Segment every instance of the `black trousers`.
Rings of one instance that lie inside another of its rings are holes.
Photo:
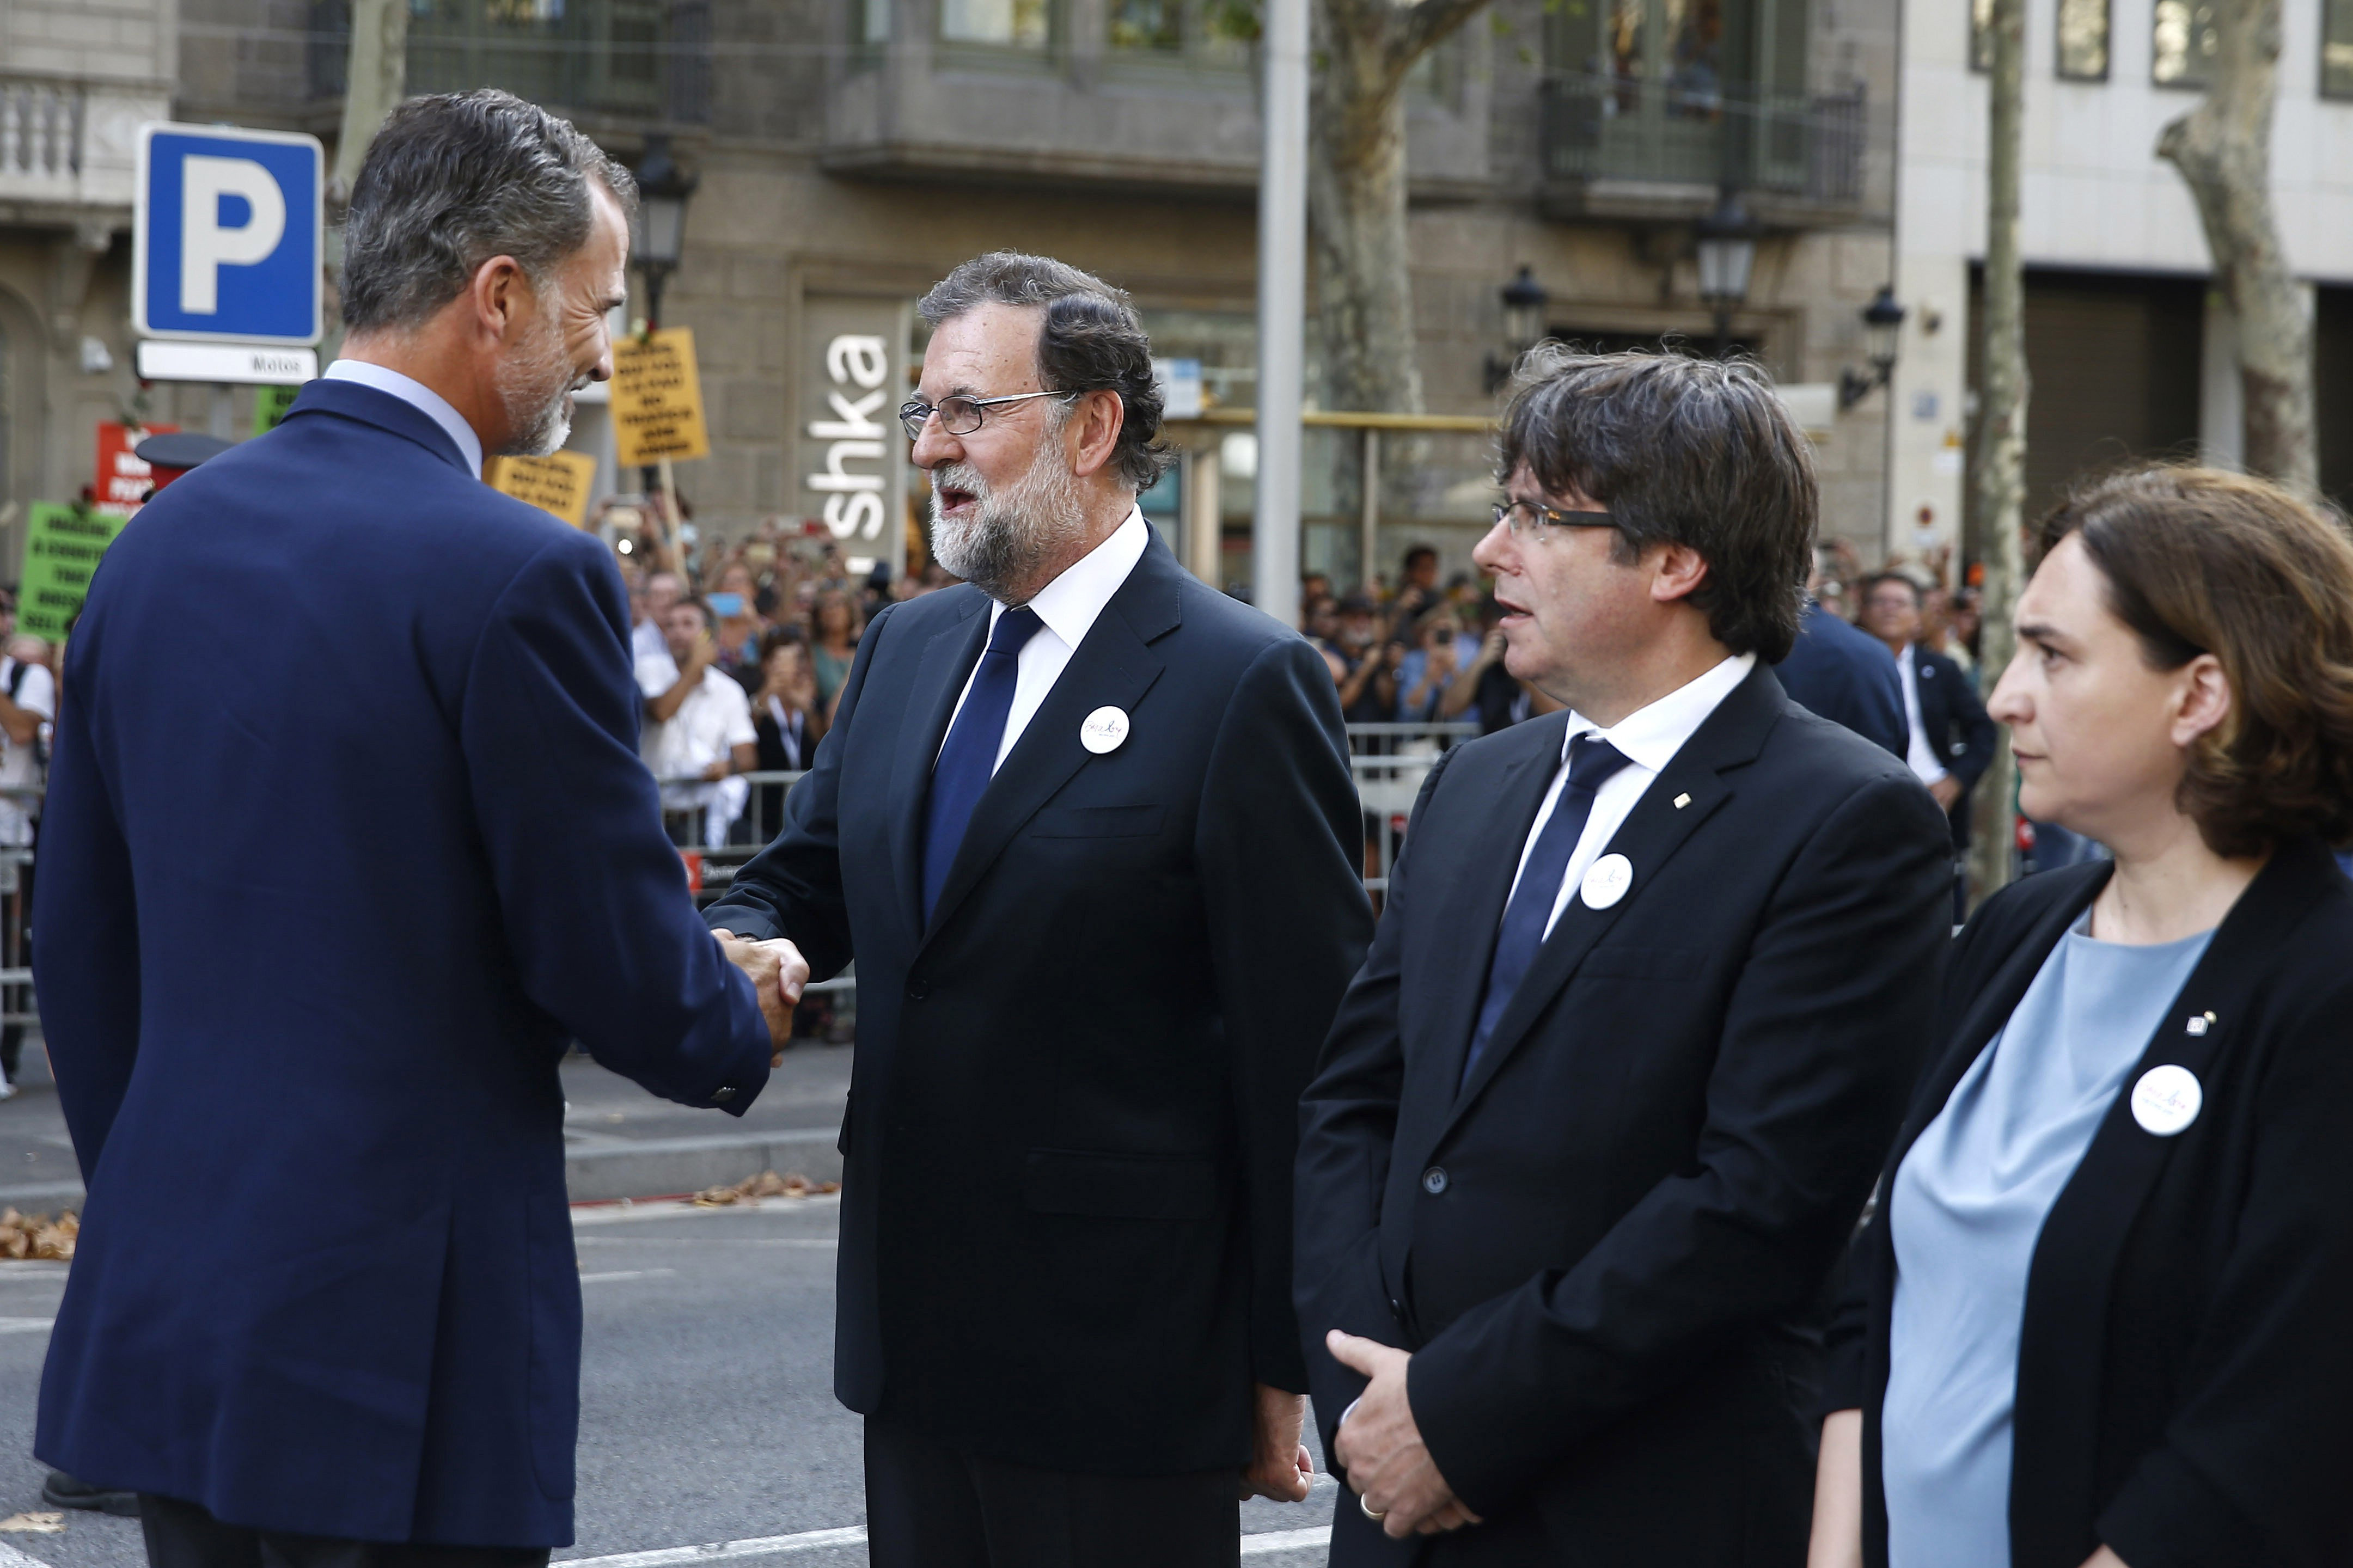
[[[493,1548],[371,1542],[259,1531],[223,1524],[198,1505],[150,1494],[141,1494],[142,1529],[151,1568],[545,1568],[550,1549]]]
[[[1229,1568],[1239,1563],[1239,1468],[1147,1478],[1099,1476],[1041,1470],[965,1454],[887,1421],[870,1417],[865,1426],[865,1465],[871,1568]]]

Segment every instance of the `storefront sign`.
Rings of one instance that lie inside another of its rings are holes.
[[[899,405],[912,395],[906,373],[907,307],[900,300],[866,296],[810,294],[804,298],[803,337],[807,369],[801,383],[799,439],[796,442],[798,490],[807,510],[821,517],[831,535],[840,542],[851,573],[864,574],[883,560],[893,576],[902,572],[908,444],[896,418]]]

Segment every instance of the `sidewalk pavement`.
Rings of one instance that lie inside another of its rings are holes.
[[[742,1119],[663,1101],[583,1057],[569,1057],[562,1068],[568,1108],[565,1127],[567,1184],[574,1202],[671,1195],[736,1182],[767,1170],[826,1180],[839,1180],[842,1163],[835,1147],[847,1097],[852,1048],[803,1042],[786,1054],[765,1089]],[[26,1040],[20,1094],[0,1104],[0,1207],[41,1213],[81,1206],[84,1192],[41,1042],[37,1036]]]

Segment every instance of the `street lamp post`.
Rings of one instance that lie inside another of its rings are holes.
[[[1729,351],[1731,320],[1745,301],[1750,284],[1757,252],[1757,230],[1734,186],[1724,186],[1716,208],[1695,225],[1696,254],[1701,300],[1713,312],[1716,355],[1721,358]]]
[[[639,202],[631,234],[631,259],[645,278],[648,300],[647,323],[649,329],[659,327],[662,295],[668,278],[678,265],[682,248],[686,207],[699,184],[699,177],[681,169],[672,157],[668,133],[651,132],[647,135],[645,153],[637,172]]]
[[[682,247],[687,204],[699,184],[699,177],[681,170],[672,156],[668,134],[649,132],[637,174],[639,199],[631,231],[631,259],[644,276],[647,292],[647,331],[659,328],[663,289],[679,262]],[[661,498],[655,510],[657,524],[668,544],[666,563],[674,570],[682,565],[677,502],[668,458],[643,468],[642,484],[648,495]],[[658,554],[657,565],[665,563]]]
[[[1508,351],[1501,357],[1490,353],[1484,365],[1486,389],[1492,395],[1509,379],[1517,358],[1542,337],[1546,328],[1545,314],[1550,296],[1533,277],[1530,266],[1522,264],[1514,278],[1500,289]]]
[[[1869,395],[1872,391],[1889,383],[1897,356],[1900,330],[1907,312],[1895,299],[1892,285],[1883,285],[1860,314],[1865,329],[1866,354],[1872,369],[1867,374],[1844,366],[1841,374],[1839,402],[1841,410],[1850,408]]]

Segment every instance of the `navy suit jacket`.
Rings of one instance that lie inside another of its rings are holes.
[[[1463,1067],[1502,917],[1533,821],[1560,763],[1567,714],[1533,721],[1453,748],[1431,772],[1415,806],[1370,954],[1342,1004],[1303,1107],[1298,1182],[1298,1302],[1325,1446],[1366,1382],[1323,1349],[1332,1327],[1409,1350],[1410,1406],[1439,1471],[1483,1523],[1424,1541],[1390,1542],[1352,1504],[1335,1514],[1331,1561],[1341,1568],[1518,1568],[1534,1563],[1775,1568],[1804,1559],[1814,1469],[1809,1402],[1820,1358],[1811,1310],[1862,1206],[1926,1047],[1950,918],[1950,858],[1940,813],[1908,768],[1852,734],[1794,706],[1760,665],[1719,705],[1650,784],[1609,844],[1632,866],[1631,890],[1603,909],[1569,900],[1466,1079]]]
[[[820,977],[858,963],[860,1037],[848,1118],[834,1384],[844,1404],[990,1458],[1059,1471],[1155,1476],[1241,1465],[1250,1455],[1252,1383],[1307,1388],[1290,1294],[1292,1173],[1301,1087],[1371,931],[1359,868],[1363,830],[1335,687],[1323,658],[1298,635],[1192,579],[1155,541],[1100,615],[979,800],[929,923],[921,915],[922,837],[932,769],[958,698],[989,633],[988,598],[966,585],[891,606],[867,630],[809,775],[788,795],[785,829],[704,915],[714,926],[797,942]],[[1129,737],[1107,754],[1082,747],[1081,721],[1105,705],[1130,715]]]
[[[1961,785],[1961,793],[1948,815],[1955,847],[1966,847],[1970,840],[1970,793],[1991,763],[1999,732],[1969,676],[1949,657],[1915,644],[1914,649],[1915,688],[1925,734],[1947,769]]]
[[[1792,650],[1775,670],[1786,694],[1807,709],[1872,740],[1901,758],[1907,757],[1909,736],[1898,667],[1884,644],[1809,601]]]
[[[482,485],[426,414],[370,387],[313,381],[280,426],[179,480],[129,524],[105,557],[71,642],[40,850],[36,973],[44,1028],[90,1197],[41,1390],[36,1453],[90,1482],[185,1499],[234,1524],[355,1540],[530,1547],[571,1541],[581,1307],[565,1183],[559,1059],[575,1037],[607,1064],[674,1100],[742,1110],[767,1079],[768,1038],[753,990],[698,922],[638,746],[623,584],[598,541]]]

